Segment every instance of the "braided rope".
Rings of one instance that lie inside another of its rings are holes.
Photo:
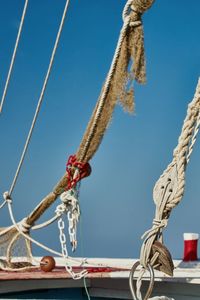
[[[187,157],[187,163],[189,162],[191,154],[193,150],[194,145],[196,141],[197,135],[199,131],[200,125],[200,117],[199,115],[198,120],[195,127],[194,132],[191,143],[189,149]]]
[[[7,77],[1,100],[0,107],[0,114],[2,111],[3,107],[7,92],[11,76],[12,71],[14,64],[17,51],[20,38],[23,27],[25,17],[27,9],[28,4],[28,0],[25,0],[25,2],[22,15],[18,32],[14,48],[9,69],[7,76]]]
[[[24,160],[32,135],[37,119],[43,100],[48,81],[52,67],[54,60],[56,52],[59,42],[64,23],[65,19],[67,13],[70,0],[67,0],[64,9],[60,25],[58,31],[53,49],[50,60],[46,75],[44,81],[41,92],[36,109],[32,122],[26,141],[24,147],[18,166],[12,183],[9,191],[10,197],[13,191],[18,177]]]
[[[149,263],[152,246],[156,238],[162,241],[162,231],[167,225],[168,219],[173,208],[178,205],[182,198],[184,193],[185,181],[185,171],[191,155],[196,139],[199,130],[200,118],[200,79],[199,79],[194,97],[192,101],[188,106],[187,114],[183,124],[182,130],[180,136],[178,140],[178,144],[174,151],[173,159],[161,176],[155,185],[153,193],[154,200],[156,207],[155,218],[153,221],[153,225],[151,229],[144,233],[142,238],[146,237],[144,241],[141,249],[140,262],[142,266],[146,268],[147,264]]]

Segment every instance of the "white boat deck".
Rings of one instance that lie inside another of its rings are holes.
[[[115,259],[93,258],[88,258],[85,266],[89,272],[86,278],[86,284],[88,288],[90,296],[120,299],[132,299],[129,290],[128,281],[130,269],[136,260],[130,259]],[[83,279],[74,281],[66,272],[64,268],[62,259],[58,258],[56,261],[56,268],[51,272],[46,273],[39,270],[20,272],[10,272],[0,271],[0,294],[13,292],[43,289],[62,288],[84,288],[84,284]],[[175,298],[175,300],[187,300],[200,299],[200,262],[184,263],[179,260],[174,260],[175,269],[173,278],[167,276],[160,272],[155,271],[155,282],[154,295],[164,295]],[[144,277],[143,289],[147,288],[149,277],[147,272]],[[137,270],[134,276],[137,276],[138,272]],[[76,264],[75,269],[76,270],[78,264]]]

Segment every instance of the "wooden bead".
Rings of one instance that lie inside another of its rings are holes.
[[[55,259],[51,256],[46,256],[42,258],[40,263],[40,267],[42,271],[46,272],[50,272],[55,268],[56,262],[55,264]]]

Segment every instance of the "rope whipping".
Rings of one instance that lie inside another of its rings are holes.
[[[173,153],[173,159],[156,183],[154,189],[153,196],[156,207],[155,217],[152,228],[146,232],[144,234],[142,238],[145,238],[141,249],[140,264],[145,268],[150,263],[151,265],[152,255],[152,249],[156,240],[159,240],[162,244],[162,231],[167,225],[169,217],[173,208],[177,206],[181,200],[184,194],[185,182],[185,171],[190,158],[199,128],[200,118],[200,79],[199,79],[194,97],[190,104],[188,106],[187,114],[183,124],[182,130],[178,140],[178,144]]]
[[[0,114],[2,111],[3,107],[7,92],[11,76],[15,60],[18,47],[19,42],[21,35],[21,34],[23,27],[25,17],[27,9],[28,4],[28,0],[25,0],[25,2],[21,19],[17,36],[15,44],[14,49],[12,56],[10,65],[5,85],[2,96],[0,104]]]

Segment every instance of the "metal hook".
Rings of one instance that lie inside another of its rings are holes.
[[[129,285],[131,293],[132,296],[134,300],[139,300],[136,295],[136,293],[135,288],[133,284],[134,274],[137,268],[140,264],[140,263],[138,260],[133,266],[130,272],[129,279]],[[147,268],[150,274],[150,281],[148,289],[146,294],[144,298],[144,300],[148,300],[151,295],[153,289],[154,283],[154,272],[153,267],[149,264],[148,263]]]

